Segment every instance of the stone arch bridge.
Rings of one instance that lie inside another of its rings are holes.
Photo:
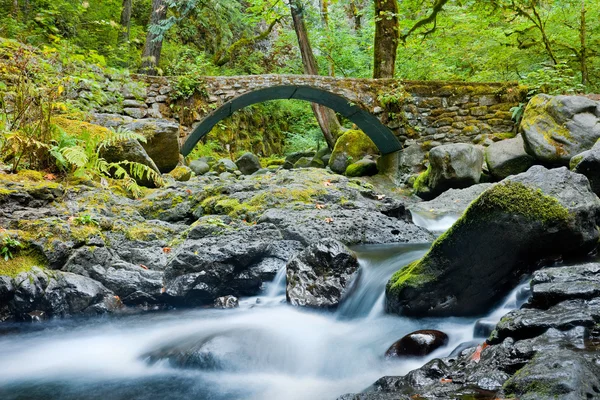
[[[509,110],[523,100],[525,93],[516,83],[485,83],[430,81],[406,81],[394,79],[365,79],[299,75],[249,75],[225,77],[203,77],[199,79],[195,93],[191,97],[174,100],[178,78],[137,76],[137,80],[144,80],[147,85],[144,116],[174,118],[182,124],[183,154],[188,154],[202,137],[209,133],[213,126],[243,107],[269,100],[280,99],[297,99],[320,103],[333,109],[353,122],[370,136],[383,154],[395,153],[404,146],[414,143],[425,145],[476,141],[487,135],[494,136],[513,131],[515,127]]]

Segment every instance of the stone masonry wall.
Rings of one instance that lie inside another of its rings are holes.
[[[221,77],[202,77],[198,84],[196,94],[186,99],[172,100],[177,86],[177,78],[134,76],[143,89],[134,91],[122,88],[123,104],[109,105],[111,110],[119,109],[121,114],[136,118],[164,118],[177,120],[181,125],[182,141],[199,122],[211,112],[226,102],[250,91],[281,85],[310,86],[337,94],[375,115],[394,132],[405,146],[416,143],[426,147],[433,147],[438,144],[464,142],[483,142],[487,139],[499,140],[515,130],[510,109],[524,100],[525,92],[515,83],[487,83],[384,80],[343,78],[296,75],[261,75],[255,76]]]

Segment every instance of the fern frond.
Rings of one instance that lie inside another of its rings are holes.
[[[88,164],[89,160],[88,156],[86,153],[85,149],[79,146],[73,146],[71,147],[67,147],[60,149],[60,153],[63,155],[67,162],[79,168],[83,168]]]

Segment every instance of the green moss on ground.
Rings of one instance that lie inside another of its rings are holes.
[[[42,268],[46,268],[49,262],[40,254],[32,250],[25,250],[17,253],[13,258],[6,261],[4,259],[0,259],[0,276],[7,276],[14,278],[22,272],[26,272],[35,266]]]
[[[428,186],[429,179],[429,175],[431,171],[431,166],[428,166],[427,170],[421,173],[415,180],[413,184],[413,189],[416,193],[420,192]]]

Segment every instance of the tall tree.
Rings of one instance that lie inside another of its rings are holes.
[[[129,42],[130,36],[131,19],[132,11],[132,0],[123,0],[121,13],[120,24],[121,25],[118,37],[118,44],[121,45]]]
[[[304,73],[308,75],[319,75],[317,61],[312,50],[304,18],[304,8],[301,0],[291,0],[290,6],[293,23],[297,38],[302,58]],[[333,149],[336,141],[336,137],[339,132],[341,127],[334,112],[330,109],[321,105],[312,103],[311,105],[316,118],[322,131],[329,148]]]
[[[395,69],[396,56],[399,38],[398,13],[398,6],[396,0],[374,0],[375,10],[375,27],[374,50],[374,65],[373,78],[393,78]]]
[[[142,63],[139,72],[148,75],[156,75],[158,72],[157,68],[160,60],[164,35],[157,33],[153,27],[157,26],[166,18],[167,12],[167,7],[164,0],[152,0],[152,10],[149,23],[148,31],[144,48],[142,55]]]

